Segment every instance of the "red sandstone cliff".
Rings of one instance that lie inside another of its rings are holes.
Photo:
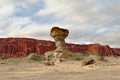
[[[107,45],[94,44],[84,45],[79,45],[71,44],[73,45],[70,44],[66,47],[69,47],[67,48],[74,52],[86,53],[90,54],[88,53],[97,53],[101,55],[102,56],[110,56],[115,55],[119,50],[120,52],[120,50],[119,48],[117,52],[116,49],[114,52],[112,48],[111,48]],[[115,51],[116,51],[116,52],[115,53]],[[119,54],[120,54],[120,53],[119,52]]]
[[[25,57],[31,53],[35,53],[42,54],[46,52],[47,51],[51,50],[55,48],[54,43],[50,41],[38,40],[33,39],[29,38],[1,38],[0,41],[0,55],[7,58],[14,57]]]
[[[16,57],[25,57],[31,53],[43,54],[48,51],[51,50],[55,49],[55,45],[54,42],[42,40],[38,40],[29,38],[0,38],[0,56],[7,58]],[[111,48],[107,45],[103,46],[99,44],[82,45],[69,44],[66,45],[68,49],[74,52],[87,53],[97,53],[103,56],[109,56],[116,55],[120,55],[120,49],[118,48]]]
[[[112,48],[114,52],[114,54],[120,56],[120,48]]]

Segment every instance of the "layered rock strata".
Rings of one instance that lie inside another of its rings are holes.
[[[53,51],[56,49],[55,44],[54,42],[42,40],[38,40],[30,38],[0,38],[0,56],[4,57],[5,58],[10,58],[25,57],[29,55],[31,53],[36,53],[40,55],[41,54],[43,54],[47,52],[48,51],[54,50]],[[107,45],[93,44],[87,44],[89,45],[81,44],[82,45],[78,44],[66,44],[66,51],[67,49],[69,50],[76,53],[90,54],[93,53],[100,54],[102,56],[111,56],[118,55],[119,57],[120,53],[120,48],[111,48]]]

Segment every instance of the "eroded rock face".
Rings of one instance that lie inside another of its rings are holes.
[[[99,44],[92,44],[94,45],[89,45],[88,50],[87,48],[87,53],[97,53],[101,55],[102,56],[113,56],[114,54],[113,50],[107,45],[102,46]]]
[[[73,44],[68,44],[67,47],[70,51],[76,52],[85,53],[89,54],[94,53],[98,54],[102,56],[107,56],[120,55],[120,48],[111,48],[107,45],[94,44],[84,45],[86,44],[81,45]]]
[[[120,56],[120,48],[112,48],[112,49],[114,53],[114,55],[119,56]]]
[[[45,54],[46,59],[48,60],[51,58],[49,58],[52,54],[53,56],[51,57],[55,58],[55,60],[67,57],[68,56],[73,55],[73,53],[69,51],[66,47],[65,40],[66,37],[68,36],[69,32],[67,29],[63,29],[58,27],[53,27],[51,30],[50,35],[54,38],[55,42],[56,49],[54,51],[50,51],[46,53]]]
[[[31,53],[44,54],[45,52],[50,50],[55,49],[54,43],[50,41],[39,40],[28,38],[0,38],[0,56],[2,56],[4,58],[9,58],[22,57],[26,57],[27,56]]]
[[[56,49],[55,44],[54,42],[42,40],[38,40],[29,38],[0,38],[0,55],[6,58],[24,57],[28,56],[31,53],[44,54],[45,52],[53,50],[54,51]],[[105,56],[120,55],[120,48],[111,48],[108,46],[107,45],[105,46],[98,44],[81,45],[74,44],[66,44],[66,48],[71,51],[77,53],[82,53],[84,54],[89,53],[89,54],[94,53],[101,54],[99,55]],[[65,55],[68,56],[68,54]],[[66,53],[65,51],[64,53]]]
[[[60,58],[61,54],[63,54],[63,53],[66,49],[65,38],[68,36],[69,32],[67,29],[57,28],[59,27],[53,27],[51,30],[51,31],[50,35],[54,38],[55,42],[56,48],[54,52],[55,57],[56,56],[59,56]]]

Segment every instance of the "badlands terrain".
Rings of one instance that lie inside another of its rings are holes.
[[[0,80],[120,80],[120,49],[118,48],[111,48],[107,45],[94,44],[84,45],[66,44],[64,39],[68,36],[69,32],[67,29],[63,29],[58,27],[53,27],[50,32],[50,36],[55,39],[55,43],[50,41],[39,40],[28,38],[1,38],[0,41]]]

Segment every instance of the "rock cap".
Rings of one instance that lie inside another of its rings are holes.
[[[54,38],[57,36],[63,36],[65,38],[68,36],[69,32],[67,29],[65,29],[57,27],[53,27],[51,30],[50,35]]]

